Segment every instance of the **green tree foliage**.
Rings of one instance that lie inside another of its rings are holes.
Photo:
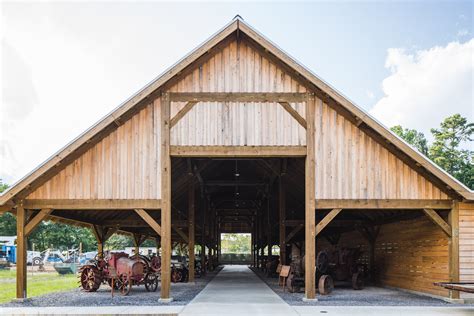
[[[426,156],[428,156],[428,143],[423,133],[419,132],[414,129],[403,128],[402,126],[398,125],[391,128],[392,131],[403,139],[410,144],[415,147],[418,151]]]
[[[391,130],[428,157],[438,165],[464,184],[471,189],[474,189],[474,151],[462,148],[465,143],[473,141],[474,129],[474,123],[469,123],[467,119],[458,114],[447,117],[440,125],[439,129],[430,129],[435,141],[429,146],[423,134],[412,129],[405,129],[400,126],[393,126]]]
[[[0,236],[12,236],[16,235],[16,221],[15,217],[11,214],[10,213],[6,213],[1,216],[0,217]],[[9,186],[6,184],[0,179],[0,194],[4,192]]]
[[[440,125],[440,129],[430,129],[435,139],[430,149],[430,157],[435,163],[472,189],[474,189],[474,151],[459,148],[463,143],[473,141],[474,129],[474,123],[468,123],[467,119],[458,114],[456,114],[445,119]]]
[[[251,250],[251,234],[221,234],[221,249],[222,253],[232,253],[245,254],[249,254]]]

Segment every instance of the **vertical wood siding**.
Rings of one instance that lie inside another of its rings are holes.
[[[315,118],[316,135],[315,139],[316,173],[316,199],[322,199],[447,199],[448,197],[429,181],[410,167],[352,123],[322,101],[317,98]]]
[[[431,183],[322,101],[316,98],[315,129],[316,199],[447,199],[446,195]],[[111,198],[160,198],[160,121],[159,100],[156,100],[126,122],[34,192],[27,198],[74,198],[78,199]],[[196,104],[171,130],[171,145],[272,145],[306,145],[306,130],[278,104],[266,103],[208,103]],[[217,52],[207,61],[196,67],[170,87],[170,92],[307,92],[306,88],[296,80],[243,41],[234,41]],[[184,106],[185,102],[172,102],[171,118]],[[301,116],[305,117],[305,103],[291,104]]]
[[[444,232],[425,217],[421,217],[414,220],[403,221],[382,226],[378,237],[376,241],[375,252],[376,282],[380,285],[427,293],[447,297],[448,291],[440,287],[434,286],[433,282],[444,282],[449,280],[449,258],[448,239]],[[360,263],[368,263],[368,242],[356,231],[342,234],[338,244],[339,247],[359,248],[364,252],[360,259]],[[324,238],[318,238],[317,251],[332,247]]]
[[[305,145],[305,129],[278,104],[274,103],[264,103],[200,102],[171,129],[171,145],[232,145],[236,146],[255,145]],[[306,92],[306,89],[276,65],[264,57],[244,41],[233,41],[196,69],[170,88],[170,92]],[[171,108],[172,117],[184,106],[186,102],[173,102]],[[291,106],[305,118],[305,103],[296,103]]]
[[[460,203],[459,206],[459,241],[460,271],[460,282],[474,282],[474,204]],[[461,298],[468,298],[472,300],[474,299],[474,294],[461,293]]]
[[[147,106],[102,140],[29,195],[29,199],[157,199],[161,198],[160,142],[160,111],[159,99]]]

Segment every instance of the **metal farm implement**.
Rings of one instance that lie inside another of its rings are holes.
[[[130,291],[133,285],[138,286],[143,284],[148,292],[157,290],[161,269],[161,261],[159,257],[155,256],[150,258],[143,256],[136,256],[130,257],[125,253],[121,252],[119,253],[112,253],[103,258],[97,256],[92,263],[82,266],[79,271],[80,281],[82,287],[84,291],[91,292],[97,291],[102,283],[107,284],[112,288],[112,296],[115,289],[123,295],[127,295]]]

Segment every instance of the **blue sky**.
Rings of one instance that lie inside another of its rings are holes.
[[[237,14],[284,50],[386,125],[400,124],[429,133],[429,128],[438,125],[443,117],[459,112],[473,120],[473,81],[474,75],[473,5],[472,1],[373,1],[361,2],[351,1],[271,3],[221,3],[181,2],[175,3],[149,2],[139,3],[102,1],[104,2],[2,3],[0,7],[2,41],[0,131],[0,178],[9,183],[16,181],[134,93],[159,74],[226,24]]]

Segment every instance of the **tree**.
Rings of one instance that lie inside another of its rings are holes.
[[[1,216],[0,217],[0,236],[12,236],[16,235],[16,219],[13,215],[9,213],[6,213]],[[0,194],[4,192],[9,186],[6,184],[0,179]]]
[[[428,157],[428,143],[423,133],[419,132],[414,129],[403,128],[403,127],[399,125],[391,127],[391,131],[392,131],[407,142],[408,143],[413,146],[421,153]]]
[[[474,151],[459,148],[463,143],[473,141],[474,129],[474,123],[468,123],[467,119],[458,114],[456,114],[445,119],[440,125],[440,129],[431,129],[434,139],[433,145],[430,147],[429,154],[432,160],[438,165],[456,178],[470,188],[474,190]]]

